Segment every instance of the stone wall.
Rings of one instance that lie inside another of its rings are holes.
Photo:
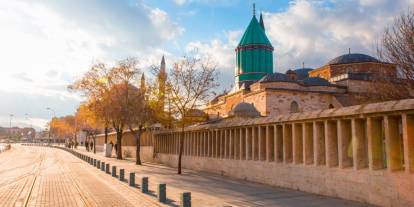
[[[223,175],[277,186],[286,187],[319,194],[364,202],[384,206],[414,206],[414,147],[414,99],[395,101],[332,109],[248,119],[229,118],[217,122],[189,127],[185,132],[183,166],[186,168],[211,172]],[[176,167],[177,162],[179,135],[179,131],[163,131],[156,134],[154,142],[155,161]]]
[[[394,77],[396,76],[396,67],[394,64],[390,64],[378,63],[366,62],[368,63],[358,63],[346,64],[330,65],[326,65],[309,72],[309,76],[312,77],[321,77],[328,80],[331,78],[350,72],[357,73],[373,73],[382,74],[387,76]]]
[[[294,101],[298,104],[299,108],[299,112],[312,111],[314,110],[327,109],[331,106],[337,108],[342,107],[334,98],[331,94],[324,94],[318,93],[304,92],[296,91],[298,92],[284,91],[279,91],[267,90],[266,93],[266,115],[273,116],[284,114],[288,114],[292,112],[291,109],[291,105]]]
[[[153,132],[149,130],[146,130],[142,133],[140,142],[141,146],[141,151],[140,152],[142,162],[152,162],[154,154],[153,151]],[[136,158],[136,141],[134,135],[130,131],[126,130],[123,134],[122,143],[122,153],[125,158]],[[104,138],[104,134],[99,134],[96,139],[97,144],[96,149],[97,147],[97,152],[103,152]],[[116,133],[109,133],[107,142],[109,143],[111,142],[115,144],[116,142]],[[111,155],[116,156],[114,148]]]

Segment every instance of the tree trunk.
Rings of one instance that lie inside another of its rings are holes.
[[[181,129],[180,136],[180,141],[179,139],[180,143],[179,150],[178,167],[178,174],[181,174],[182,172],[182,157],[184,145],[184,124]]]
[[[107,126],[106,125],[104,130],[105,138],[104,143],[107,144],[108,136],[108,131],[109,131]]]
[[[96,154],[96,136],[93,136],[93,146],[94,154]]]
[[[136,140],[136,165],[142,165],[141,159],[140,156],[140,140],[142,131],[142,127],[140,125],[138,132],[136,133],[134,133]]]
[[[118,130],[116,131],[117,141],[117,159],[122,159],[122,141],[121,143],[122,139],[122,130]]]

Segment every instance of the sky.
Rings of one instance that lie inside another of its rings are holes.
[[[48,107],[54,110],[57,116],[73,114],[79,104],[83,100],[81,96],[67,90],[67,86],[82,76],[94,62],[101,61],[109,64],[127,57],[137,57],[144,72],[149,66],[159,63],[162,55],[166,57],[167,69],[176,60],[184,55],[196,50],[201,55],[210,57],[217,65],[222,90],[230,88],[234,80],[235,54],[234,50],[253,15],[252,4],[256,2],[256,13],[263,13],[264,20],[267,34],[274,47],[274,72],[280,72],[301,67],[303,62],[306,67],[316,68],[322,66],[335,57],[347,53],[349,48],[356,53],[364,53],[374,56],[377,43],[386,27],[390,25],[397,16],[413,6],[414,0],[215,0],[18,0],[12,1],[0,0],[0,126],[9,127],[10,119],[13,126],[33,126],[40,130],[54,114]]]

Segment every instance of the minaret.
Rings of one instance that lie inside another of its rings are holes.
[[[260,13],[260,18],[259,22],[263,30],[265,30],[265,28],[263,18],[262,13]]]
[[[164,111],[165,101],[165,88],[167,77],[165,59],[163,55],[162,58],[160,66],[160,70],[158,75],[159,89],[159,100],[160,106],[159,106],[161,111]]]

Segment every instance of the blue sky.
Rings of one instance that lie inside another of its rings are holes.
[[[13,125],[26,126],[32,124],[41,128],[52,115],[45,107],[52,107],[59,116],[73,113],[82,98],[68,91],[66,86],[82,75],[93,62],[102,61],[110,64],[117,60],[131,56],[137,57],[144,71],[149,65],[158,64],[162,55],[166,56],[167,67],[186,53],[196,50],[203,56],[208,56],[217,64],[222,88],[229,88],[233,82],[234,62],[235,58],[234,49],[252,16],[252,5],[255,1],[257,13],[263,12],[267,34],[274,47],[274,72],[284,72],[289,69],[301,67],[303,61],[306,67],[318,68],[339,55],[346,53],[350,47],[352,52],[365,53],[375,56],[375,45],[387,25],[391,24],[395,17],[412,6],[414,0],[230,0],[46,0],[18,0],[14,1],[0,1],[0,98],[0,126],[8,126],[10,114],[14,114]],[[30,114],[30,119],[26,119],[25,113]]]

